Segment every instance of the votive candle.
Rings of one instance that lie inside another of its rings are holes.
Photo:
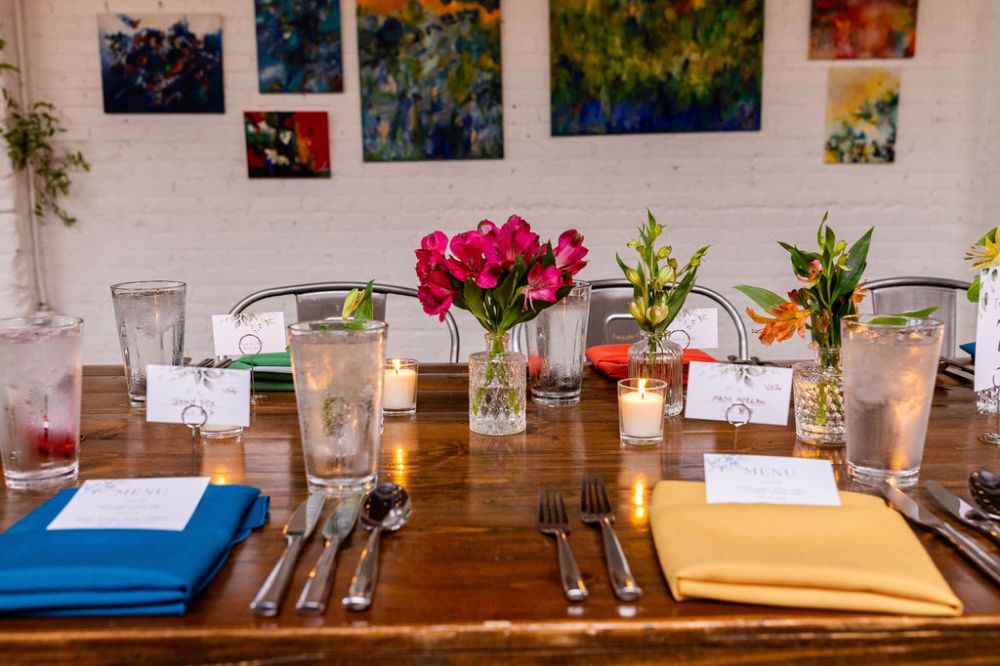
[[[416,411],[416,394],[418,363],[416,359],[400,358],[392,358],[386,360],[383,385],[383,413],[389,415],[398,415],[411,414]]]
[[[639,444],[646,445],[660,443],[663,439],[663,411],[667,382],[658,379],[636,378],[629,378],[618,381],[618,391],[620,434],[621,441],[626,444]]]

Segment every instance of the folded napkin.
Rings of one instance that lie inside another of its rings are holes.
[[[841,507],[772,505],[706,504],[704,482],[662,481],[656,485],[651,499],[650,524],[660,563],[675,599],[704,598],[733,602],[780,606],[939,616],[960,616],[963,607],[901,515],[890,508],[878,497],[841,491]]]
[[[253,364],[254,370],[254,389],[261,391],[294,391],[291,369],[290,352],[262,353],[252,357],[252,364],[250,356],[242,356],[229,365],[229,369],[249,369]]]
[[[256,488],[238,485],[224,486],[209,485],[184,531],[113,529],[45,530],[50,523],[75,494],[76,489],[64,489],[0,536],[0,613],[71,616],[126,615],[163,615],[184,613],[189,602],[204,589],[228,558],[231,548],[264,523],[268,509],[268,499]]]
[[[587,348],[585,352],[588,360],[593,364],[596,369],[610,378],[616,380],[628,378],[628,349],[631,344],[623,343],[596,346]],[[683,352],[683,382],[687,384],[688,364],[692,361],[698,361],[713,362],[717,360],[699,349],[688,349]]]
[[[964,351],[970,355],[973,360],[975,360],[976,346],[976,342],[970,342],[959,345],[960,349]]]

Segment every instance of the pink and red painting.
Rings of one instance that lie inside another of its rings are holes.
[[[813,0],[812,6],[809,59],[879,59],[910,58],[914,57],[917,19],[918,0]]]
[[[244,112],[248,172],[249,178],[330,178],[331,172],[328,125],[328,116],[326,112]]]

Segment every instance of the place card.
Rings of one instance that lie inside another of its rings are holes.
[[[205,411],[205,423],[249,426],[250,376],[249,371],[185,366],[148,365],[147,372],[146,419],[150,422],[185,423],[183,413],[186,407],[196,405]],[[201,418],[195,418],[188,421],[201,424]]]
[[[685,418],[727,421],[726,411],[734,404],[743,404],[750,409],[749,423],[787,425],[791,392],[792,372],[791,368],[742,364],[710,363],[694,361],[689,364],[689,370],[685,414]]]
[[[819,459],[750,455],[706,453],[704,457],[706,500],[708,504],[730,503],[745,504],[772,504],[830,506],[840,506],[840,499],[831,463],[827,460]]]
[[[977,391],[985,390],[1000,385],[1000,267],[987,267],[980,271],[980,288],[976,337],[974,388]]]
[[[690,339],[688,348],[713,349],[718,347],[718,310],[714,308],[697,308],[689,309],[685,308],[680,311],[667,329],[670,333],[680,330],[686,332]],[[683,342],[683,335],[677,335],[670,339],[675,342]]]
[[[212,319],[215,350],[216,356],[243,355],[251,355],[284,351],[287,345],[283,312],[245,312],[234,315],[213,315]]]
[[[127,529],[183,531],[202,498],[209,482],[209,477],[178,477],[171,478],[114,479],[86,480],[62,510],[48,525],[47,530],[94,529]]]

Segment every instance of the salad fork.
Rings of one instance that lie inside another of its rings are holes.
[[[612,525],[614,518],[603,477],[599,475],[588,475],[583,478],[581,493],[581,519],[584,523],[601,527],[606,561],[610,580],[616,597],[625,601],[631,601],[642,597],[642,591],[634,579],[621,545]]]
[[[551,490],[542,488],[539,493],[539,506],[538,510],[539,530],[544,534],[555,537],[557,541],[561,580],[565,595],[571,601],[581,601],[587,598],[588,592],[570,548],[568,538],[570,530],[568,516],[563,495],[560,491]]]

